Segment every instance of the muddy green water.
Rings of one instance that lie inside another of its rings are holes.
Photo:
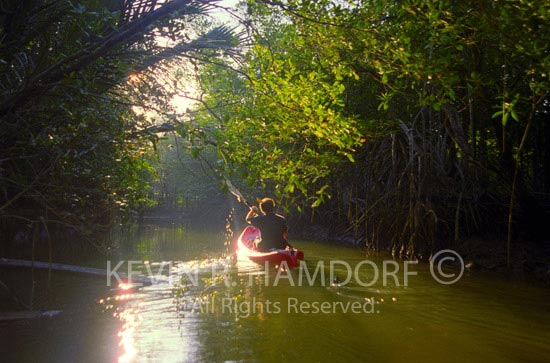
[[[149,225],[116,232],[113,237],[121,247],[115,258],[111,257],[111,267],[124,260],[138,260],[133,269],[157,271],[165,260],[164,273],[157,284],[139,289],[123,290],[108,286],[103,279],[54,272],[49,283],[44,276],[35,276],[35,305],[43,309],[60,309],[62,313],[52,318],[0,322],[0,362],[416,362],[550,362],[550,289],[475,271],[466,271],[456,284],[444,285],[435,281],[427,265],[409,265],[408,286],[404,287],[403,263],[399,262],[399,273],[383,282],[383,257],[367,256],[361,250],[314,242],[294,242],[305,252],[308,275],[298,269],[287,272],[253,264],[232,257],[231,247],[224,244],[224,233],[193,232],[183,227]],[[3,278],[20,278],[24,271],[3,272]],[[351,282],[341,286],[348,275],[346,263],[352,268]],[[96,267],[107,267],[107,259],[93,262]],[[331,283],[330,270],[340,284]],[[375,277],[373,262],[379,269],[379,277]],[[452,274],[459,271],[448,268],[443,273]],[[353,277],[353,268],[358,266],[357,275]],[[330,261],[339,261],[330,269]]]

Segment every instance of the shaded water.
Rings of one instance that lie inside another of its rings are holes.
[[[55,273],[51,279],[47,298],[35,303],[44,309],[61,309],[62,313],[54,318],[23,321],[0,322],[0,360],[10,362],[340,362],[364,361],[387,362],[515,362],[520,361],[545,362],[550,360],[550,290],[479,272],[466,272],[455,285],[442,285],[433,280],[427,265],[412,265],[407,287],[397,286],[391,277],[385,287],[381,275],[371,287],[361,286],[354,277],[345,287],[330,283],[330,260],[339,260],[353,267],[368,258],[363,251],[313,242],[294,242],[305,254],[310,277],[317,271],[317,278],[310,284],[302,274],[302,286],[298,286],[299,268],[288,273],[232,258],[223,233],[193,232],[183,227],[150,225],[124,230],[113,236],[119,243],[120,251],[113,261],[126,260],[146,261],[154,271],[161,261],[177,261],[159,283],[136,290],[122,290],[110,287],[101,279]],[[373,269],[366,264],[357,272],[361,282],[374,281]],[[338,281],[346,280],[347,272],[343,263],[335,266]],[[22,278],[20,270],[5,272],[3,278]],[[369,256],[382,272],[382,258]],[[361,307],[354,312],[342,310],[354,303]],[[37,278],[37,285],[47,285],[46,278]],[[403,284],[402,263],[398,283]],[[105,268],[106,260],[96,262]],[[322,261],[324,268],[316,269]]]

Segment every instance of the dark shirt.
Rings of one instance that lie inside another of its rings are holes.
[[[286,219],[282,216],[272,213],[258,216],[249,219],[248,222],[252,225],[260,230],[262,239],[260,245],[258,246],[260,250],[266,251],[273,248],[279,249],[283,249],[287,246],[286,233],[288,229]]]

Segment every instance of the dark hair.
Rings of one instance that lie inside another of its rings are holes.
[[[274,211],[275,203],[273,199],[269,198],[263,198],[260,203],[260,208],[262,212],[266,214]]]

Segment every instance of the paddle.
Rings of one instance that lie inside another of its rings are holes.
[[[252,208],[252,205],[249,204],[246,199],[234,185],[227,179],[225,179],[225,182],[231,194],[232,194],[236,197],[238,201],[246,205],[247,207]]]

